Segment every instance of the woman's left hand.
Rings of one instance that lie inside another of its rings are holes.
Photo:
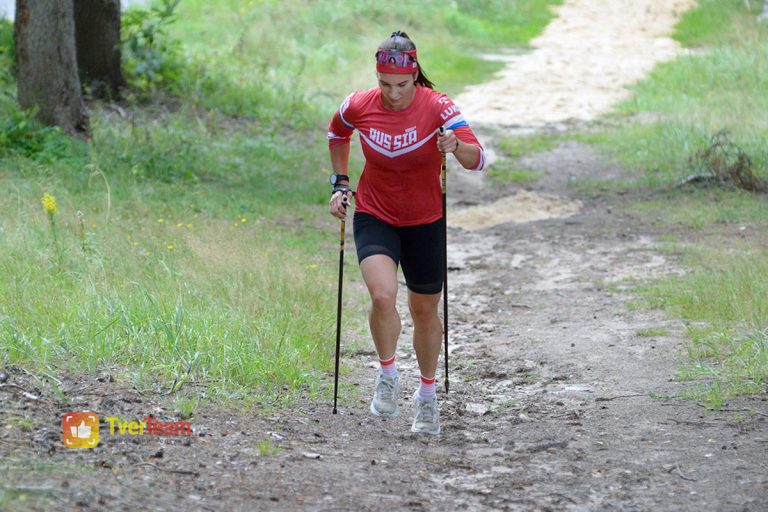
[[[452,153],[456,151],[459,147],[459,143],[458,139],[455,135],[453,130],[446,130],[443,135],[438,135],[438,141],[437,145],[438,149],[441,153]]]

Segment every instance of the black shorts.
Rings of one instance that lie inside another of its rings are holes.
[[[441,292],[443,284],[443,264],[442,259],[444,224],[443,219],[424,225],[401,227],[392,226],[369,214],[354,212],[353,229],[358,259],[361,263],[366,257],[376,254],[383,254],[392,258],[396,264],[401,266],[408,289],[416,293],[425,294],[435,294]]]

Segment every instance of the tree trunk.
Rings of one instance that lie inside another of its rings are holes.
[[[37,118],[46,124],[59,126],[72,135],[86,136],[89,131],[88,114],[83,101],[77,69],[74,32],[73,0],[17,0],[14,28],[18,70],[17,77],[17,95],[20,106],[25,109],[37,108]]]
[[[121,19],[120,0],[74,0],[75,37],[77,61],[80,80],[83,84],[89,86],[93,95],[102,98],[112,98],[117,96],[120,88],[126,85],[121,70],[120,37],[120,25]]]

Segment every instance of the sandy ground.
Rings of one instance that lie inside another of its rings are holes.
[[[537,125],[571,119],[589,120],[609,110],[612,105],[628,96],[627,87],[645,76],[657,63],[672,59],[680,52],[679,45],[668,37],[681,13],[696,4],[694,0],[567,0],[557,10],[558,15],[532,43],[534,50],[524,55],[507,57],[508,63],[495,80],[469,88],[454,100],[470,120],[503,125]]]
[[[412,327],[406,318],[399,356],[401,375],[400,418],[373,418],[367,410],[376,369],[373,349],[349,350],[349,340],[366,337],[345,328],[341,401],[338,415],[331,414],[331,402],[306,399],[286,409],[252,414],[204,404],[192,419],[194,435],[186,438],[138,438],[105,434],[98,448],[68,451],[60,442],[61,415],[68,410],[91,410],[100,414],[139,419],[151,413],[164,420],[175,420],[167,405],[172,397],[143,394],[112,381],[109,375],[61,376],[63,393],[55,392],[48,378],[7,367],[4,387],[0,388],[0,510],[260,510],[365,511],[369,510],[654,511],[764,511],[768,502],[768,399],[763,396],[730,400],[722,410],[713,412],[678,396],[696,384],[674,380],[677,364],[685,358],[685,324],[658,311],[629,308],[633,285],[668,273],[686,271],[674,254],[659,251],[653,215],[622,214],[624,204],[641,198],[634,196],[577,197],[568,185],[573,180],[622,178],[624,171],[586,146],[571,142],[524,160],[541,178],[526,189],[495,185],[453,170],[449,177],[449,200],[456,224],[449,228],[450,392],[438,391],[444,433],[437,437],[411,434],[410,396],[417,383],[417,367],[409,342]],[[654,14],[666,3],[665,20],[681,2],[566,2],[560,13],[572,12],[567,25],[605,34],[590,10],[568,11],[582,5],[621,4],[614,14],[625,16],[616,37],[639,38],[640,28],[658,25],[636,22],[650,5]],[[481,215],[459,221],[467,209],[527,201],[527,210],[545,212],[537,219],[512,216],[480,223]],[[359,283],[348,282],[345,307],[351,312],[364,295]],[[328,237],[329,264],[335,264],[335,237]],[[572,88],[574,103],[597,105],[579,95]],[[504,128],[487,126],[487,133],[503,136]],[[405,296],[402,284],[399,307],[405,318]],[[557,38],[551,26],[541,39]],[[335,233],[336,224],[328,220],[328,233]],[[657,38],[664,31],[648,28]],[[532,116],[524,122],[546,122]],[[675,233],[684,244],[686,233]]]

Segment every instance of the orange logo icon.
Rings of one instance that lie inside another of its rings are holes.
[[[95,413],[85,412],[68,412],[63,416],[62,423],[62,440],[66,447],[71,448],[93,448],[97,446],[99,441],[99,421],[98,417]]]

